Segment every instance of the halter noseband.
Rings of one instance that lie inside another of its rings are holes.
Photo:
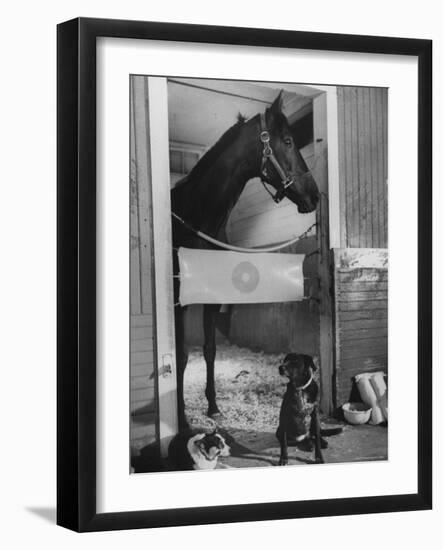
[[[261,128],[260,139],[263,145],[262,157],[260,173],[260,178],[265,188],[277,205],[284,198],[286,190],[289,187],[294,183],[294,178],[287,175],[275,156],[270,145],[270,135],[266,127],[265,113],[260,113]],[[268,175],[266,166],[268,162],[271,162],[281,179],[282,186],[273,194],[266,186],[268,182]]]

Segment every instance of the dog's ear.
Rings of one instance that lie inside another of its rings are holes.
[[[213,429],[206,434],[209,436],[211,436],[216,435],[217,431],[217,425],[214,421],[212,428]]]
[[[194,443],[199,450],[202,451],[203,451],[205,447],[204,443],[202,439],[195,441]]]
[[[297,360],[297,357],[299,357],[299,354],[297,353],[290,353],[286,355],[283,361],[283,363],[289,363]]]
[[[318,369],[318,357],[315,356],[313,357],[310,356],[310,366],[314,372],[315,371]]]

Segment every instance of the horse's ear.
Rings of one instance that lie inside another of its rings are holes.
[[[273,103],[270,108],[270,112],[274,114],[282,113],[283,101],[283,90],[280,90],[280,91],[277,97]]]
[[[283,99],[283,90],[281,90],[276,98],[270,107],[266,110],[266,114],[267,122],[271,128],[276,118],[278,119],[278,115],[281,115],[282,111]]]

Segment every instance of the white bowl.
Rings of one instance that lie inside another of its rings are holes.
[[[366,404],[357,402],[358,403],[345,403],[342,407],[345,419],[351,424],[357,425],[360,424],[365,424],[370,419],[372,408]]]

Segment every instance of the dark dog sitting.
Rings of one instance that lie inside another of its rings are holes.
[[[288,465],[288,443],[299,443],[303,441],[306,448],[310,450],[315,449],[315,458],[317,463],[324,463],[322,448],[327,448],[327,442],[321,438],[321,433],[318,409],[319,388],[313,377],[313,373],[317,368],[310,355],[291,353],[285,357],[283,364],[278,367],[280,375],[287,376],[289,380],[280,411],[279,425],[276,433],[281,449],[279,465]]]
[[[190,432],[176,435],[170,442],[168,450],[168,459],[172,468],[179,471],[188,470],[216,469],[218,457],[226,457],[230,456],[230,448],[226,443],[223,437],[215,430],[209,434]]]

